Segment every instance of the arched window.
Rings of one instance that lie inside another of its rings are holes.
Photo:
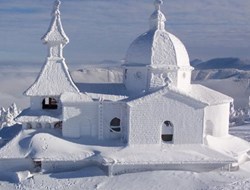
[[[57,109],[58,107],[57,102],[55,98],[52,98],[48,97],[50,98],[45,98],[42,103],[42,109]]]
[[[32,124],[31,123],[27,123],[26,126],[27,129],[32,129]]]
[[[115,117],[117,118],[112,119],[110,123],[110,132],[120,132],[121,130],[121,125],[120,127],[121,122],[119,118]]]
[[[173,140],[173,133],[174,127],[171,121],[164,121],[163,125],[162,126],[162,134],[161,138],[162,136],[162,141],[167,142],[172,142]]]

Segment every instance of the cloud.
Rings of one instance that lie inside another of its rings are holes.
[[[154,9],[153,4],[153,0],[89,0],[62,0],[61,10],[64,29],[71,41],[65,48],[65,56],[70,63],[86,63],[90,61],[99,61],[105,59],[123,59],[126,51],[132,41],[140,34],[148,30],[148,18]],[[231,56],[231,54],[241,57],[249,57],[250,47],[249,43],[250,35],[250,27],[249,23],[250,17],[250,7],[249,0],[222,0],[218,1],[204,0],[176,0],[174,1],[166,0],[161,10],[166,14],[167,20],[167,29],[181,39],[187,47],[191,57],[206,58],[218,56]],[[2,39],[0,53],[0,58],[2,61],[43,62],[46,56],[46,47],[42,45],[40,38],[47,30],[50,20],[50,16],[53,0],[4,0],[0,2],[0,35]]]

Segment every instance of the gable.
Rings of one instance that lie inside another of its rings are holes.
[[[191,107],[197,108],[201,108],[205,107],[209,105],[214,105],[228,103],[232,102],[233,100],[232,98],[223,94],[208,88],[201,85],[190,84],[190,90],[184,91],[172,86],[166,87],[164,87],[160,90],[132,100],[128,100],[128,105],[132,106],[135,105],[140,104],[146,101],[151,101],[152,99],[161,98],[170,98],[178,101]]]

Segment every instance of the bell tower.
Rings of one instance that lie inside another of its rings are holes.
[[[60,16],[60,12],[59,8],[61,3],[59,0],[56,0],[54,4],[54,7],[52,13],[52,19],[48,30],[44,36],[42,38],[44,44],[48,45],[48,58],[51,59],[55,59],[57,60],[64,59],[63,56],[63,49],[65,46],[65,45],[69,43],[69,40],[64,31],[62,25]]]

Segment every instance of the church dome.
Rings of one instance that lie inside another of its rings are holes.
[[[150,18],[150,30],[140,36],[133,41],[128,50],[126,56],[125,61],[126,59],[126,65],[149,65],[153,67],[190,67],[190,63],[188,54],[186,49],[182,42],[175,36],[165,30],[165,23],[166,19],[164,15],[160,10],[160,5],[162,4],[162,0],[156,0],[155,3],[156,10],[153,13]]]

